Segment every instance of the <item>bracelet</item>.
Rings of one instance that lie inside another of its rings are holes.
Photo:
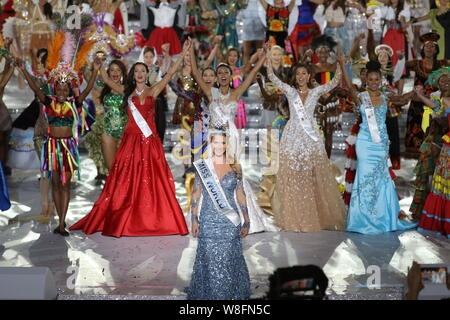
[[[243,225],[242,223],[242,228],[250,228],[250,221],[245,221]]]
[[[192,223],[195,222],[199,223],[198,215],[192,214],[191,217],[191,221]]]

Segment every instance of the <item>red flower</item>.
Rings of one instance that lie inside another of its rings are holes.
[[[267,14],[269,17],[273,17],[275,14],[276,13],[275,10],[274,10],[271,8],[269,8],[267,12]]]

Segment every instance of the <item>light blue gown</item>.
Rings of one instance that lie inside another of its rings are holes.
[[[368,125],[364,103],[359,107],[362,117],[362,121],[358,135],[356,144],[357,162],[357,168],[355,180],[353,185],[347,220],[347,231],[365,234],[379,234],[392,231],[412,229],[418,225],[397,219],[400,209],[398,197],[393,181],[389,173],[388,164],[389,141],[386,127],[387,99],[385,94],[383,94],[383,103],[379,106],[374,107],[376,120],[381,140],[381,143],[373,143]]]
[[[206,189],[203,186],[202,191],[203,201],[201,208],[199,222],[198,247],[194,264],[192,277],[187,293],[187,300],[245,300],[250,298],[250,279],[248,270],[243,253],[243,249],[240,234],[241,226],[236,226],[225,216],[218,213]],[[229,171],[220,181],[221,185],[230,204],[237,213],[238,211],[234,197],[235,188],[243,188],[242,180],[238,179],[234,171]],[[197,175],[195,183],[199,183],[200,178]]]

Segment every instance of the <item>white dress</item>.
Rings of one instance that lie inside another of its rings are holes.
[[[240,134],[234,123],[234,117],[237,111],[238,103],[234,101],[227,104],[222,103],[229,97],[229,94],[223,96],[217,88],[211,88],[212,100],[213,100],[209,106],[210,116],[210,128],[220,126],[227,124],[229,129],[228,151],[235,155],[238,160],[243,146],[240,142]],[[273,224],[272,218],[266,215],[259,206],[257,202],[257,199],[247,179],[244,176],[243,180],[244,190],[246,197],[250,222],[250,228],[249,233],[255,233],[265,231],[270,231],[275,232],[280,230]]]

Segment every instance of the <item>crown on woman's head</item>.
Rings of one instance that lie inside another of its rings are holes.
[[[226,123],[226,125],[220,126],[210,127],[208,131],[208,134],[209,136],[219,134],[226,135],[228,132],[229,127]]]
[[[216,66],[216,71],[221,67],[225,67],[229,69],[231,72],[232,70],[231,66],[226,63],[222,63],[224,62],[221,63]]]

